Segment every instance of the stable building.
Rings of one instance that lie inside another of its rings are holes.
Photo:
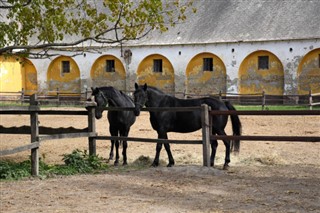
[[[76,56],[64,50],[52,52],[58,56],[48,59],[25,59],[0,57],[0,92],[17,92],[23,90],[28,94],[53,94],[57,91],[70,94],[78,94],[93,86],[112,86],[124,91],[133,91],[135,81],[141,84],[146,83],[159,88],[171,94],[179,94],[183,93],[201,95],[209,95],[221,93],[228,94],[255,94],[264,92],[271,95],[306,95],[310,93],[320,93],[320,1],[306,1],[302,0],[290,1],[266,0],[247,1],[225,0],[196,0],[193,6],[197,9],[197,13],[188,13],[186,22],[179,24],[164,34],[153,32],[140,40],[126,43],[121,47],[104,47],[96,46],[96,51],[92,51]]]

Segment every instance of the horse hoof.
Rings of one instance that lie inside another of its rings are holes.
[[[223,168],[223,170],[228,170],[229,169],[229,165],[224,165]]]
[[[171,162],[169,162],[167,166],[167,167],[171,167],[174,166],[175,162],[173,161]]]
[[[118,162],[114,162],[114,166],[118,166],[120,164]]]
[[[127,166],[128,165],[126,161],[125,163],[124,161],[123,166]]]
[[[158,167],[160,165],[157,163],[153,162],[151,166],[152,167]]]

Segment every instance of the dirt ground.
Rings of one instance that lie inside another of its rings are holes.
[[[42,180],[38,178],[16,181],[9,181],[1,182],[0,212],[128,212],[132,213],[141,212],[320,212],[320,143],[262,142],[242,141],[239,156],[232,155],[229,171],[222,170],[225,148],[222,142],[219,142],[215,168],[207,168],[202,166],[202,147],[198,145],[184,145],[176,144],[170,145],[177,165],[171,168],[166,168],[167,158],[165,150],[161,152],[162,165],[157,168],[148,168],[141,170],[128,169],[123,171],[123,166],[116,167],[112,172],[94,175],[59,176]],[[279,135],[320,136],[320,116],[240,116],[243,127],[243,135]],[[77,148],[81,150],[88,149],[88,140],[83,138],[47,141],[41,144],[40,155],[45,162],[51,164],[62,163],[62,154],[68,154]],[[85,128],[87,124],[87,117],[82,117],[39,115],[40,126]],[[128,153],[128,161],[131,165],[141,156],[153,158],[155,154],[155,144],[129,142]],[[156,134],[149,124],[149,115],[144,111],[131,129],[130,136],[136,137],[157,138]],[[11,148],[30,143],[30,135],[7,135],[1,134],[0,150]],[[2,125],[7,127],[29,125],[29,116],[21,116],[1,115],[0,120]],[[99,156],[107,158],[110,150],[110,141],[97,141],[97,152]],[[201,139],[201,131],[187,134],[169,133],[169,139]],[[109,135],[106,115],[101,120],[97,120],[96,126],[99,135]],[[21,161],[29,157],[30,151],[0,158]],[[227,132],[231,132],[228,125]],[[109,162],[112,168],[113,162]]]

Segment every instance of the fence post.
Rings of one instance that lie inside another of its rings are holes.
[[[222,91],[220,89],[219,94],[219,100],[222,101]]]
[[[95,117],[95,107],[93,106],[87,106],[88,114],[88,132],[96,132]],[[89,155],[96,155],[96,139],[92,137],[89,137],[88,140],[89,151]]]
[[[262,110],[264,110],[266,102],[265,93],[265,91],[263,91],[262,94]]]
[[[39,131],[38,112],[39,108],[36,94],[33,94],[30,98],[30,104],[29,108],[30,112],[30,119],[31,125],[30,123],[31,131],[31,143],[38,142]],[[39,174],[39,149],[38,147],[36,148],[31,149],[31,175],[36,176],[40,175]]]
[[[60,104],[60,97],[59,88],[56,89],[58,103],[57,104],[58,107]]]
[[[85,101],[89,100],[88,99],[88,88],[86,86],[85,91]]]
[[[24,88],[22,88],[21,93],[21,99],[20,97],[21,101],[21,105],[23,105],[25,97],[25,93]]]
[[[204,104],[202,105],[201,106],[201,111],[202,127],[202,131],[203,149],[203,166],[211,167],[210,166],[210,122],[209,113],[209,109],[208,105]]]
[[[312,96],[312,92],[310,89],[309,94],[309,110],[312,110],[313,109],[312,104],[313,103]]]

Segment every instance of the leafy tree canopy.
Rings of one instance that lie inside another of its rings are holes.
[[[48,50],[59,47],[63,47],[71,49],[76,46],[82,47],[85,52],[84,47],[89,48],[84,43],[98,44],[101,46],[104,44],[117,44],[143,37],[153,30],[164,32],[171,26],[186,19],[186,11],[192,7],[192,0],[84,0],[0,0],[0,54],[24,54],[30,57],[41,57],[48,56]],[[42,51],[34,53],[36,49]]]

